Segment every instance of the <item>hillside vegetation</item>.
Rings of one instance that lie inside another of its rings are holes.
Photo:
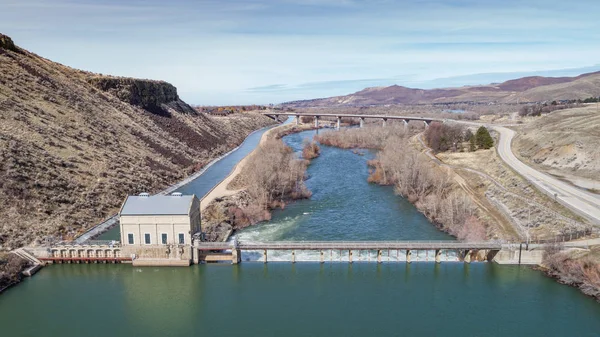
[[[80,233],[117,211],[126,194],[143,192],[155,192],[185,177],[237,145],[253,130],[273,123],[271,119],[254,113],[235,114],[229,117],[209,117],[193,109],[178,97],[176,88],[166,82],[104,76],[70,68],[48,60],[15,46],[9,38],[0,34],[0,220],[0,249],[10,249],[40,240],[47,236],[68,238]]]
[[[600,115],[595,104],[586,107],[557,111],[536,119],[521,128],[514,142],[514,152],[529,164],[553,174],[564,178],[582,187],[600,191],[600,149],[597,144],[600,137]]]

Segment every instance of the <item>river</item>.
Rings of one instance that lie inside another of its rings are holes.
[[[134,268],[130,265],[57,265],[44,268],[35,276],[0,295],[0,330],[3,336],[195,336],[207,335],[228,336],[494,336],[598,336],[600,329],[600,305],[575,289],[561,285],[528,267],[502,266],[491,263],[425,262],[405,263],[388,261],[381,263],[308,263],[271,262],[267,264],[247,262],[236,265],[201,265],[188,268]],[[411,205],[393,194],[393,188],[366,184],[366,161],[374,155],[366,150],[361,156],[348,150],[322,147],[322,155],[309,165],[307,185],[313,192],[312,198],[288,205],[285,209],[274,212],[272,220],[237,233],[240,240],[355,240],[450,239],[447,235],[438,231]],[[286,142],[298,151],[304,138],[312,136],[311,131],[285,137]],[[202,187],[210,182],[196,183]]]

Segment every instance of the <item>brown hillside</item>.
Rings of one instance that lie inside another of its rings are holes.
[[[543,86],[530,89],[519,94],[518,96],[521,101],[548,101],[564,99],[583,99],[591,97],[598,97],[600,94],[600,73],[593,73],[591,74],[585,74],[570,82]],[[513,98],[506,98],[504,102],[511,102],[515,100],[514,96]]]
[[[392,104],[419,104],[465,102],[492,102],[513,103],[517,101],[524,102],[534,102],[567,99],[583,99],[593,96],[597,96],[600,92],[600,72],[596,72],[573,77],[527,77],[507,81],[499,84],[478,86],[468,86],[457,88],[429,89],[416,89],[395,85],[387,87],[381,87],[367,88],[349,95],[318,99],[290,102],[284,105],[296,107],[362,106]]]
[[[549,77],[533,76],[531,77],[526,77],[518,79],[506,81],[497,86],[498,88],[505,91],[516,91],[521,92],[533,88],[546,85],[569,82],[574,79],[570,77],[557,77],[559,78]]]
[[[153,192],[179,180],[240,143],[250,131],[272,123],[267,117],[252,113],[223,118],[212,118],[196,111],[179,99],[175,87],[165,82],[101,76],[67,67],[50,61],[15,46],[8,37],[0,35],[0,220],[0,248],[12,248],[38,240],[47,235],[68,237],[83,231],[117,210],[125,194],[144,191]]]

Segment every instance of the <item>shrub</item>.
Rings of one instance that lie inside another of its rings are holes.
[[[257,152],[250,156],[247,163],[240,175],[241,184],[245,187],[252,200],[254,205],[258,205],[263,209],[267,209],[286,201],[288,199],[297,199],[310,197],[310,193],[304,184],[305,173],[308,161],[297,159],[292,149],[287,146],[279,139],[269,139],[257,149]]]
[[[319,156],[320,154],[320,148],[316,142],[312,141],[304,143],[304,147],[302,153],[303,158],[309,160],[313,159]]]

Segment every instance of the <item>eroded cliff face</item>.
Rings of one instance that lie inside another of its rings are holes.
[[[15,52],[19,52],[18,48],[15,45],[11,38],[7,36],[6,35],[0,34],[0,49],[10,50]]]
[[[2,36],[0,50],[0,220],[0,250],[18,247],[47,236],[68,238],[76,235],[117,211],[125,195],[144,191],[156,192],[194,172],[237,145],[253,130],[273,123],[270,118],[256,114],[242,114],[229,118],[213,118],[195,111],[178,97],[175,87],[165,82],[103,76],[67,67],[40,57],[16,46],[9,38]]]
[[[107,76],[94,76],[87,81],[100,90],[113,94],[122,101],[160,115],[168,115],[169,107],[181,113],[196,114],[196,111],[184,102],[179,99],[176,88],[168,82],[129,78],[123,78]]]

